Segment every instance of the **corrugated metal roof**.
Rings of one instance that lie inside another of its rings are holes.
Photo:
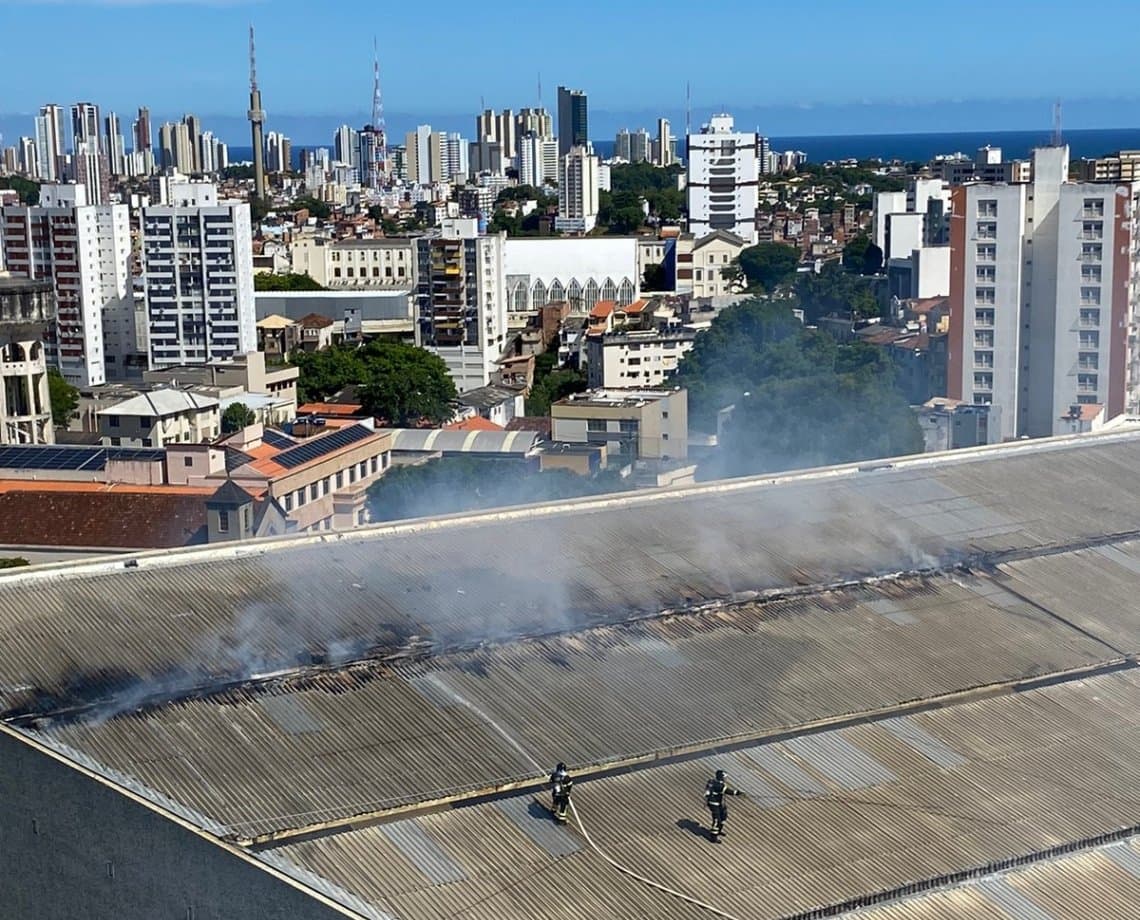
[[[508,454],[527,455],[534,447],[538,438],[537,433],[532,431],[433,429],[380,429],[392,436],[392,450],[398,452],[425,452],[460,453]]]
[[[838,740],[883,764],[892,778],[855,793],[783,742],[758,748],[795,761],[825,789],[822,797],[805,799],[745,750],[727,756],[730,783],[749,771],[780,792],[784,802],[731,800],[728,837],[716,846],[704,838],[701,788],[718,758],[675,763],[577,784],[574,799],[595,842],[613,858],[646,876],[743,918],[780,918],[901,889],[908,885],[1013,859],[1140,822],[1140,802],[1130,792],[1140,771],[1140,674],[1128,672],[953,706],[912,717],[924,733],[963,753],[956,768],[941,768],[876,723],[816,735]],[[507,920],[580,916],[664,916],[696,919],[707,914],[644,888],[615,872],[587,847],[573,823],[566,832],[582,844],[572,854],[533,846],[533,835],[543,828],[554,831],[543,796],[507,799],[519,819],[503,822],[503,801],[462,808],[422,818],[424,833],[466,873],[465,880],[433,885],[389,856],[375,827],[277,847],[273,852],[327,876],[404,920],[442,916]],[[879,920],[967,916],[1041,919],[1029,910],[1035,907],[1054,920],[1132,916],[1110,912],[1140,894],[1140,881],[1103,849],[1040,864],[877,909],[866,915]],[[1101,878],[1079,912],[1089,862]]]

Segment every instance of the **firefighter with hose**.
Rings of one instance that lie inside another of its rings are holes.
[[[556,821],[563,824],[567,823],[567,810],[570,803],[570,797],[573,786],[573,780],[567,771],[564,763],[559,762],[550,776],[550,787],[554,814]]]
[[[718,769],[713,779],[708,780],[705,789],[705,801],[711,815],[711,833],[714,839],[724,835],[725,831],[724,826],[727,819],[728,811],[726,797],[743,795],[742,791],[728,785],[724,770]]]

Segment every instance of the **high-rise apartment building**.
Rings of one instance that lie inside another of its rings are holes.
[[[1034,150],[1030,183],[971,183],[952,190],[950,293],[951,297],[948,395],[972,404],[999,407],[1002,438],[1047,436],[1068,431],[1068,422],[1086,406],[1103,406],[1107,417],[1140,410],[1140,354],[1129,336],[1140,307],[1136,280],[1140,266],[1137,253],[1140,183],[1090,183],[1069,181],[1069,148],[1054,146]]]
[[[469,173],[469,150],[468,143],[457,131],[446,134],[443,161],[443,176],[449,180],[456,176],[466,177]]]
[[[633,163],[647,162],[650,158],[651,148],[651,140],[648,132],[644,129],[639,129],[630,135],[630,152],[629,161]]]
[[[278,174],[291,171],[292,163],[291,141],[286,135],[272,131],[266,135],[266,172]]]
[[[657,136],[654,148],[654,162],[659,166],[668,168],[674,161],[675,144],[671,134],[670,123],[666,118],[659,118],[657,124]]]
[[[405,142],[406,148],[407,178],[409,182],[420,185],[426,185],[432,183],[432,147],[433,133],[430,125],[420,125],[413,131],[407,133]]]
[[[532,133],[523,136],[519,142],[519,183],[539,188],[548,182],[552,184],[558,181],[558,165],[557,142],[553,137],[536,135]]]
[[[104,145],[107,153],[111,175],[115,177],[121,177],[126,175],[126,162],[125,143],[121,130],[117,114],[111,112],[104,118]]]
[[[445,220],[441,236],[418,239],[418,343],[439,355],[447,365],[458,390],[462,392],[486,385],[505,346],[507,326],[504,257],[506,234],[479,234],[475,219]]]
[[[18,147],[18,161],[19,167],[28,178],[37,179],[41,177],[38,149],[35,139],[27,137],[20,137]]]
[[[689,232],[698,238],[716,230],[724,230],[734,233],[751,245],[757,241],[756,216],[758,201],[759,147],[757,134],[752,132],[735,132],[733,117],[724,113],[713,116],[700,133],[687,136],[687,187]]]
[[[359,133],[348,125],[341,125],[334,136],[334,147],[333,154],[336,161],[356,168],[359,173],[360,165]]]
[[[160,166],[164,172],[176,171],[184,175],[191,175],[194,171],[194,160],[188,127],[185,122],[163,123],[159,130]]]
[[[385,143],[385,138],[380,130],[370,125],[365,125],[357,135],[358,143],[357,167],[359,172],[361,184],[365,187],[375,189],[381,188],[385,180],[383,172],[385,166],[380,155]]]
[[[153,152],[153,136],[149,110],[147,107],[139,107],[133,133],[134,137],[133,144],[133,152]]]
[[[557,91],[558,105],[558,149],[560,158],[566,156],[573,146],[589,146],[588,127],[588,107],[586,94],[580,90],[573,90],[560,86]]]
[[[586,146],[576,146],[560,160],[558,215],[555,224],[559,231],[583,234],[589,233],[596,225],[599,206],[598,158]]]
[[[57,309],[55,329],[46,342],[49,364],[56,366],[71,384],[84,387],[102,384],[134,349],[131,334],[119,335],[120,328],[133,323],[133,300],[129,268],[131,247],[128,206],[122,205],[89,205],[85,186],[47,184],[42,186],[39,206],[10,206],[3,209],[2,233],[8,271],[34,278],[54,281]]]
[[[81,143],[90,142],[94,144],[95,149],[99,149],[100,120],[99,107],[92,103],[76,103],[71,108],[73,149]]]
[[[36,140],[41,179],[53,182],[61,178],[60,163],[64,153],[65,141],[64,112],[62,106],[51,104],[41,107],[40,114],[35,120]]]
[[[183,364],[200,364],[256,350],[256,340],[250,212],[245,202],[219,200],[214,184],[203,182],[171,182],[168,204],[142,209],[142,259],[151,368]]]
[[[627,161],[631,161],[631,135],[628,129],[623,128],[619,130],[615,138],[613,158]]]
[[[516,117],[515,121],[517,138],[520,139],[532,133],[540,137],[554,137],[552,115],[544,108],[523,108]]]
[[[487,109],[476,118],[476,143],[486,141],[500,144],[504,159],[512,159],[518,155],[517,145],[518,139],[523,134],[523,124],[543,126],[543,115],[549,123],[549,116],[542,110],[525,109],[517,118],[511,109],[505,109],[498,113],[491,109]]]
[[[200,117],[189,113],[184,116],[183,121],[186,127],[189,143],[191,165],[188,174],[199,175],[203,172],[201,164],[201,141],[202,129]]]

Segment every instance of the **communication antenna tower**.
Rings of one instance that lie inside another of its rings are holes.
[[[1062,102],[1058,99],[1053,105],[1053,131],[1052,142],[1053,146],[1062,146]]]
[[[378,187],[386,176],[387,161],[388,157],[386,131],[381,90],[377,40],[374,35],[374,83],[372,109],[372,126],[377,135],[376,142],[373,147],[374,153],[374,174]]]

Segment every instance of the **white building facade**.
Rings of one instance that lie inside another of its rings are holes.
[[[571,147],[570,152],[560,160],[558,213],[555,224],[556,229],[562,232],[585,234],[593,230],[596,225],[599,206],[599,160],[586,146]]]
[[[512,325],[526,325],[527,317],[549,303],[568,302],[573,313],[589,313],[599,300],[612,300],[622,306],[629,305],[639,297],[641,276],[638,270],[638,240],[634,237],[598,237],[592,238],[511,238],[505,242],[505,262],[508,318]]]
[[[1140,356],[1131,338],[1140,309],[1136,278],[1140,268],[1134,228],[1140,218],[1140,183],[1077,183],[1068,181],[1069,158],[1067,146],[1034,150],[1031,184],[971,184],[955,189],[951,227],[951,341],[947,394],[972,404],[1000,406],[1002,437],[1045,436],[1066,432],[1074,407],[1104,406],[1107,419],[1140,409]]]
[[[687,137],[687,184],[689,231],[698,238],[716,230],[725,230],[735,234],[751,245],[757,241],[756,216],[758,203],[759,159],[759,138],[755,132],[736,132],[731,115],[719,114],[712,117],[699,133]]]
[[[56,331],[45,343],[49,365],[57,367],[68,382],[82,388],[106,383],[108,365],[115,368],[126,355],[134,352],[133,298],[130,282],[129,264],[131,245],[127,205],[89,205],[83,185],[43,185],[39,205],[33,207],[11,206],[3,208],[2,237],[8,271],[38,279],[51,279],[55,284],[57,303]]]
[[[150,366],[156,368],[180,364],[200,364],[256,350],[256,338],[250,213],[244,202],[218,200],[216,187],[210,183],[171,184],[171,204],[142,209],[142,255],[147,313]]]

